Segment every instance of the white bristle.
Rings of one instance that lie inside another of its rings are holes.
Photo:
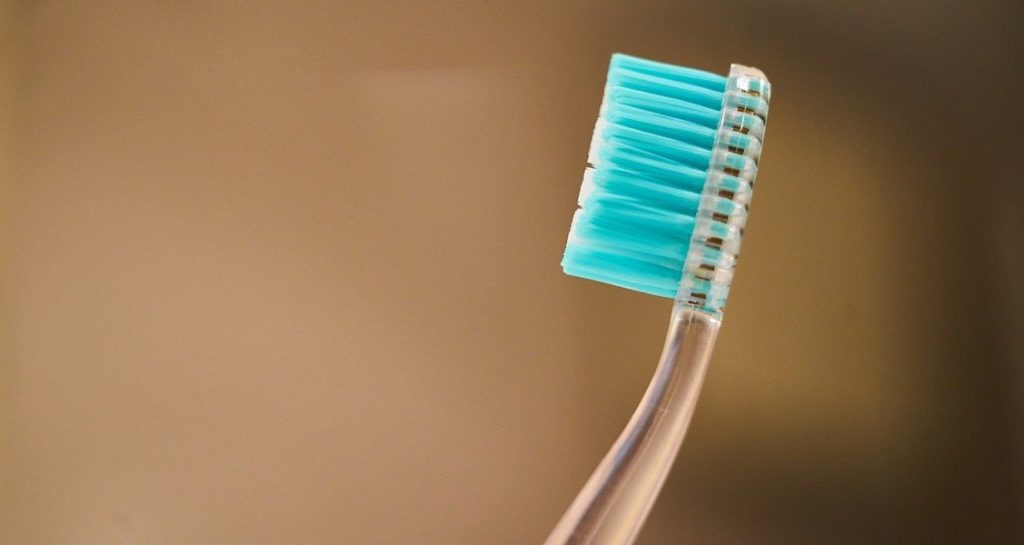
[[[594,169],[591,167],[587,167],[584,172],[577,202],[578,205],[583,206],[587,199],[594,190],[594,181],[593,183]]]
[[[599,163],[599,151],[603,143],[603,135],[606,123],[603,117],[599,117],[596,122],[588,154],[588,158],[587,160],[590,165],[596,167]]]

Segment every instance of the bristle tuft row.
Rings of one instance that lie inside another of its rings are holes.
[[[733,64],[728,78],[704,72],[616,54],[612,59],[602,105],[592,141],[585,174],[562,265],[566,273],[668,298],[720,316],[731,284],[761,151],[771,87],[763,73],[755,69]]]
[[[677,293],[695,227],[719,126],[727,80],[721,75],[616,54],[612,59],[599,119],[596,126],[577,210],[562,263],[566,273],[672,299]]]

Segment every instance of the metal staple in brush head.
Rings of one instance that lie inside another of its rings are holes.
[[[719,316],[725,305],[739,251],[760,154],[771,89],[770,84],[762,72],[756,69],[734,64],[731,68],[723,98],[723,109],[708,169],[695,229],[692,234],[676,300]]]
[[[685,296],[685,302],[718,313],[731,276],[759,154],[770,86],[752,70],[734,66],[729,77],[617,54],[612,58],[599,117],[595,129],[579,199],[562,264],[566,273],[665,297]]]

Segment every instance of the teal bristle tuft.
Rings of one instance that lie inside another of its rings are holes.
[[[719,311],[727,290],[759,153],[769,90],[766,79],[740,80],[716,74],[617,54],[612,56],[599,117],[591,145],[587,167],[562,264],[565,273],[672,299],[680,293],[680,282],[688,268],[701,268],[684,282],[693,305],[706,306],[713,297]],[[715,282],[725,278],[724,288]]]
[[[612,57],[601,114],[590,159],[592,171],[588,172],[580,202],[562,264],[566,273],[668,298],[676,295],[708,167],[726,82],[723,76],[617,54]]]

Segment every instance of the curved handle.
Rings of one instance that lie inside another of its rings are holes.
[[[606,455],[546,541],[544,545],[620,545],[633,543],[668,474],[689,425],[721,322],[719,318],[684,305],[677,304],[674,309],[665,345],[655,375],[632,418],[614,445]]]

